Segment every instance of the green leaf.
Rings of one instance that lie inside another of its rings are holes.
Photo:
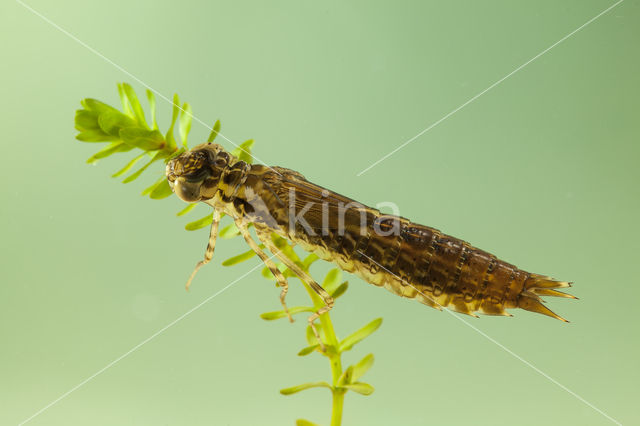
[[[330,294],[334,292],[340,282],[342,277],[342,273],[340,269],[334,268],[329,271],[326,276],[321,286]]]
[[[151,193],[151,192],[166,178],[162,177],[157,180],[151,185],[143,190],[141,193],[143,196]]]
[[[374,391],[374,387],[369,384],[361,382],[356,382],[351,384],[340,386],[343,388],[348,389],[363,395],[369,395],[373,393]]]
[[[269,321],[287,317],[285,310],[278,310],[280,311],[267,312],[260,315],[263,320]],[[314,312],[314,309],[312,307],[302,306],[296,306],[289,309],[290,314],[293,315],[304,312]]]
[[[237,157],[238,157],[243,153],[241,152],[250,151],[255,141],[252,139],[248,139],[250,140],[245,141],[239,145],[234,148],[231,152],[231,154]]]
[[[232,257],[222,262],[223,267],[224,266],[231,266],[245,261],[250,259],[256,255],[256,253],[252,250],[248,250],[248,251]]]
[[[151,151],[160,149],[164,147],[166,143],[161,133],[157,130],[148,130],[137,127],[122,128],[119,133],[121,139],[126,143],[145,151]]]
[[[147,168],[153,163],[158,160],[162,158],[161,153],[157,152],[150,161],[145,164],[145,165],[129,176],[123,180],[123,183],[127,183],[131,182],[139,177],[142,173]]]
[[[86,110],[76,110],[76,114],[74,120],[75,127],[78,131],[93,130],[101,130],[99,126],[98,121],[99,114],[95,112]]]
[[[89,130],[83,131],[77,135],[76,134],[76,139],[83,142],[100,142],[119,141],[119,137],[106,134],[102,130]]]
[[[275,277],[268,267],[265,266],[261,271],[261,275],[265,278],[272,281],[276,281]],[[287,273],[289,271],[287,267],[282,263],[277,263],[276,266],[283,274],[286,278],[288,276]]]
[[[349,366],[341,375],[338,380],[338,386],[341,387],[350,384],[353,380],[352,381],[353,371],[353,366]]]
[[[186,207],[176,214],[176,216],[182,216],[194,209],[198,204],[199,203],[190,203],[192,204],[188,204]]]
[[[207,140],[208,143],[212,143],[215,139],[219,133],[221,126],[220,122],[221,121],[217,120],[214,125],[210,134]]]
[[[305,268],[304,268],[306,272],[309,269],[310,265],[314,263],[315,261],[319,260],[319,257],[314,253],[312,253],[305,257],[302,262]]]
[[[123,147],[123,143],[119,141],[113,142],[103,149],[99,151],[90,157],[86,162],[90,164],[95,163],[99,159],[101,159],[120,151]]]
[[[296,426],[320,426],[320,425],[304,419],[297,419],[296,422]]]
[[[185,225],[185,229],[189,231],[192,231],[200,229],[206,227],[212,223],[213,219],[213,213],[210,214],[195,221],[189,223]]]
[[[299,266],[303,268],[305,267],[300,260],[298,256],[293,249],[293,248],[286,239],[274,233],[272,233],[271,237],[276,247],[280,249],[287,257],[293,261]]]
[[[349,350],[357,343],[358,343],[367,337],[379,328],[382,322],[382,318],[377,318],[366,325],[357,331],[352,334],[348,336],[340,342],[339,347],[339,351],[341,352]]]
[[[241,234],[235,223],[231,223],[230,225],[226,226],[219,231],[218,237],[222,238],[223,239],[228,239],[233,238]]]
[[[150,112],[151,116],[153,129],[157,130],[158,126],[156,118],[156,101],[153,92],[148,89],[147,88],[146,93],[147,97],[150,108]]]
[[[300,356],[305,356],[310,354],[319,348],[320,348],[320,344],[316,344],[311,346],[306,347],[299,351],[297,355]]]
[[[121,169],[112,175],[113,178],[118,177],[122,175],[131,169],[140,159],[146,155],[145,151],[139,155],[135,157],[131,160]]]
[[[99,114],[106,112],[115,112],[121,114],[121,112],[114,108],[102,102],[92,98],[86,98],[81,101],[81,105],[87,110],[96,112]]]
[[[348,281],[346,281],[343,283],[331,293],[330,294],[334,300],[338,298],[344,294],[348,288]]]
[[[370,369],[374,362],[374,358],[373,354],[367,354],[363,359],[353,366],[352,381],[356,381],[366,373]]]
[[[180,114],[179,125],[179,129],[180,137],[182,142],[182,146],[186,149],[188,149],[187,141],[188,135],[190,131],[192,123],[192,118],[193,118],[191,106],[185,102],[183,106],[182,110]]]
[[[167,142],[167,146],[171,149],[175,148],[177,144],[173,133],[176,121],[178,118],[180,110],[180,101],[178,95],[174,93],[171,124],[165,136]]]
[[[332,389],[330,385],[326,382],[322,381],[320,382],[314,382],[306,383],[288,388],[280,390],[280,393],[284,395],[290,395],[307,389],[321,387]]]
[[[261,273],[262,277],[268,280],[272,281],[276,281],[275,277],[271,272],[268,267],[266,267],[266,266],[262,268]]]
[[[126,115],[118,111],[107,111],[100,114],[98,121],[100,128],[106,133],[113,136],[120,136],[120,130],[124,128],[131,127],[136,127],[136,122]]]
[[[122,108],[125,114],[129,116],[133,117],[134,115],[131,109],[128,101],[126,95],[124,88],[123,83],[118,83],[117,85],[119,97],[120,97]]]
[[[147,129],[148,127],[144,113],[144,111],[133,88],[127,83],[122,83],[125,93],[132,107],[134,115],[139,125]]]
[[[173,194],[173,192],[170,187],[166,178],[164,176],[162,181],[153,189],[149,195],[150,199],[162,199],[168,197]]]
[[[234,149],[231,154],[235,156],[240,160],[249,163],[249,164],[253,162],[253,158],[251,154],[251,149],[254,143],[253,138],[244,142]]]

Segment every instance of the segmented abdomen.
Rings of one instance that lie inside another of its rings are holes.
[[[459,312],[472,315],[476,312],[492,315],[509,315],[504,309],[521,308],[566,321],[541,304],[540,295],[574,297],[553,289],[571,286],[568,282],[557,281],[548,277],[524,271],[457,238],[446,235],[433,228],[413,223],[404,218],[387,215],[309,182],[296,172],[278,168],[282,176],[271,176],[266,181],[275,197],[268,198],[269,210],[278,223],[281,234],[323,259],[336,263],[341,269],[355,273],[371,284],[384,287],[401,296],[415,299],[434,308],[448,307]],[[297,214],[307,207],[306,215],[301,216],[307,225],[300,223],[291,223],[291,213],[284,210],[292,205],[297,206],[292,213]],[[341,213],[339,207],[351,202],[359,206]],[[316,207],[308,208],[311,203]]]
[[[550,316],[565,321],[542,304],[539,295],[573,297],[552,289],[569,287],[569,283],[557,281],[541,275],[529,273],[497,258],[493,255],[470,245],[462,240],[443,234],[436,229],[412,223],[399,217],[401,225],[400,236],[381,236],[371,229],[368,236],[355,236],[347,232],[341,241],[353,240],[358,248],[340,251],[330,250],[336,241],[331,241],[329,236],[316,238],[313,250],[320,256],[337,264],[343,269],[357,274],[371,284],[382,286],[400,296],[411,298],[438,309],[448,307],[459,312],[472,315],[476,312],[492,315],[510,315],[504,309],[521,308]]]

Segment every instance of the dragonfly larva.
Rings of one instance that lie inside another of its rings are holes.
[[[273,273],[282,289],[280,299],[286,312],[287,280],[249,232],[248,223],[254,224],[257,237],[273,254],[320,295],[326,305],[311,316],[309,321],[314,331],[313,321],[333,306],[333,300],[324,289],[277,248],[270,236],[275,233],[349,272],[355,273],[371,284],[383,287],[400,296],[414,299],[438,309],[445,307],[473,316],[477,312],[492,315],[509,315],[504,309],[520,308],[566,321],[542,304],[541,296],[575,297],[555,290],[571,286],[568,282],[558,281],[542,275],[527,272],[461,240],[444,234],[433,228],[417,224],[399,216],[387,215],[308,181],[299,173],[285,168],[246,163],[237,159],[217,144],[206,143],[197,146],[167,163],[166,175],[173,191],[185,202],[204,202],[213,207],[215,212],[204,260],[199,262],[188,281],[188,286],[199,268],[211,260],[214,250],[220,215],[224,213],[232,217],[245,240]]]

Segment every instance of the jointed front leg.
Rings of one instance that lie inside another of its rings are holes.
[[[331,310],[334,305],[334,300],[325,289],[320,286],[314,279],[281,251],[277,248],[271,239],[271,232],[267,229],[261,229],[256,227],[257,234],[262,243],[292,271],[312,288],[320,297],[323,301],[325,305],[309,317],[308,321],[315,336],[320,343],[322,350],[324,350],[324,345],[316,328],[314,322],[317,319],[323,314]]]
[[[280,300],[284,310],[287,315],[290,322],[294,322],[286,303],[285,299],[288,292],[288,282],[286,278],[271,259],[252,238],[247,226],[239,219],[235,221],[235,222],[242,235],[251,248],[262,260],[274,276],[279,286],[281,287]]]
[[[213,220],[210,229],[210,234],[208,243],[203,260],[197,263],[193,271],[186,284],[186,289],[188,290],[190,286],[193,279],[200,268],[209,262],[212,258],[214,252],[220,219],[220,213],[215,209],[213,215]]]

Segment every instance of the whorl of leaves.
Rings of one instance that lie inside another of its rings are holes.
[[[129,183],[137,179],[146,170],[157,163],[164,165],[159,169],[155,167],[156,180],[152,184],[142,191],[141,195],[147,195],[152,199],[161,199],[169,197],[172,193],[164,174],[164,166],[171,159],[188,150],[188,135],[191,129],[193,116],[191,106],[186,102],[181,105],[179,97],[176,93],[173,98],[171,123],[166,132],[162,133],[159,129],[156,117],[156,100],[152,91],[146,90],[150,118],[148,122],[144,110],[134,89],[128,83],[117,84],[121,105],[121,110],[93,98],[87,98],[80,101],[83,108],[76,111],[75,120],[75,128],[79,131],[75,139],[88,143],[102,143],[107,145],[86,160],[93,165],[99,160],[118,153],[127,153],[132,151],[136,154],[119,170],[111,176],[115,178],[125,175],[137,165],[141,160],[146,159],[143,165],[123,179],[122,183]],[[251,149],[255,141],[251,139],[244,142],[230,153],[248,163],[252,163]],[[186,224],[186,230],[198,230],[211,224],[212,214]],[[207,142],[213,142],[220,131],[220,123],[218,119],[212,128]],[[176,214],[180,217],[192,210],[198,204],[194,202]],[[173,135],[177,122],[179,140]]]

